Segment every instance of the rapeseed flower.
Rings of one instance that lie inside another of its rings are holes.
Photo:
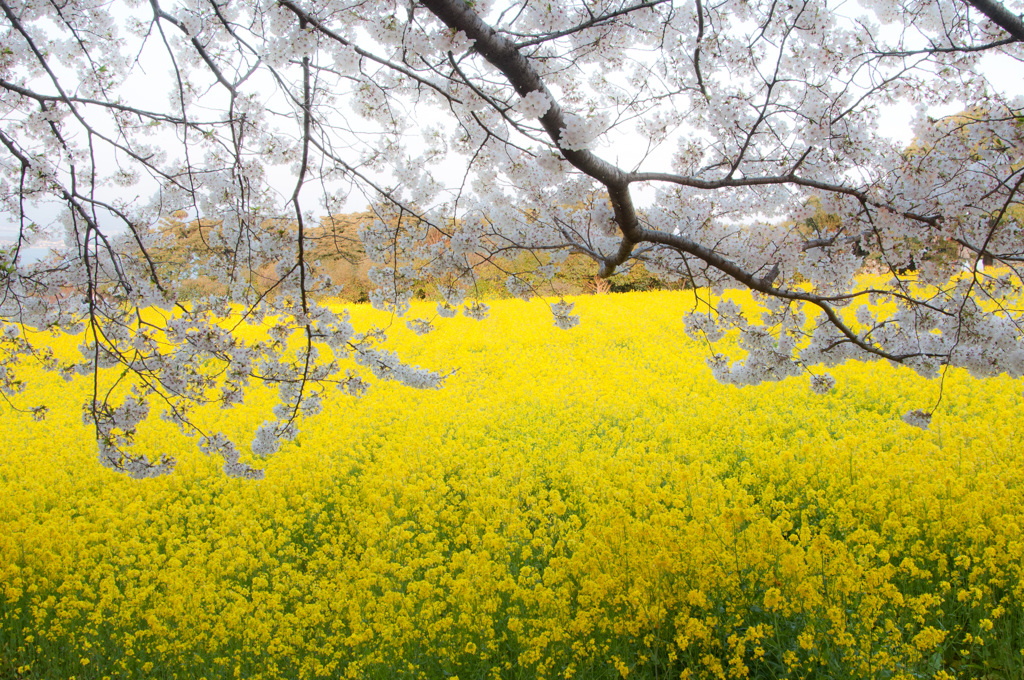
[[[1024,409],[1018,385],[1007,379],[976,380],[950,370],[927,430],[905,424],[903,414],[934,402],[939,386],[906,369],[851,363],[834,367],[812,387],[801,377],[739,389],[713,381],[706,346],[679,347],[693,292],[580,297],[569,302],[580,326],[566,332],[552,327],[547,308],[517,300],[491,301],[483,324],[464,315],[440,320],[425,339],[386,315],[361,306],[350,310],[353,327],[380,326],[404,359],[450,375],[444,389],[420,391],[353,372],[371,386],[363,397],[324,394],[320,410],[270,459],[242,458],[266,472],[261,482],[225,478],[215,460],[167,423],[153,417],[139,427],[135,445],[153,460],[168,452],[179,460],[176,474],[139,483],[101,468],[78,408],[88,386],[43,373],[26,375],[28,398],[62,393],[45,422],[5,410],[7,451],[0,461],[0,666],[22,678],[353,678],[660,677],[731,678],[901,677],[966,678],[981,672],[1019,678],[1024,660]],[[196,410],[196,418],[240,442],[268,418],[275,393],[254,386],[231,412]],[[53,338],[54,353],[74,355],[75,338]],[[737,307],[756,314],[756,300],[730,291]],[[435,305],[413,301],[412,315],[430,319]],[[717,349],[735,354],[734,338],[724,334]]]

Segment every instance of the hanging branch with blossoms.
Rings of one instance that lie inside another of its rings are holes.
[[[16,406],[18,361],[40,361],[65,375],[91,375],[94,389],[84,415],[97,432],[101,463],[139,477],[169,472],[174,461],[133,454],[131,441],[153,406],[224,459],[227,474],[258,478],[241,451],[267,456],[296,434],[301,418],[319,412],[327,388],[360,395],[377,379],[436,389],[444,375],[407,364],[387,348],[383,329],[357,329],[325,303],[338,289],[311,260],[313,226],[367,204],[376,218],[359,233],[373,268],[373,305],[403,317],[415,290],[433,285],[441,299],[434,317],[406,321],[421,334],[457,313],[483,320],[489,307],[477,298],[480,267],[499,268],[512,295],[526,299],[548,290],[572,253],[588,258],[605,279],[639,264],[665,281],[684,281],[698,290],[698,304],[685,319],[687,333],[711,344],[710,366],[718,380],[743,385],[809,373],[812,389],[827,393],[836,383],[823,369],[850,360],[889,360],[931,377],[958,366],[978,375],[1024,375],[1021,299],[1024,102],[1015,72],[1024,56],[1021,3],[978,0],[889,2],[597,0],[548,3],[446,0],[408,2],[153,0],[147,2],[0,0],[0,212],[13,238],[0,268],[4,398]],[[204,404],[235,405],[256,382],[276,387],[280,403],[245,448],[197,423],[193,409]],[[167,216],[183,215],[202,241],[202,256],[169,266]],[[62,363],[28,341],[35,328],[81,333],[80,360]],[[736,285],[756,291],[768,311],[759,320],[746,317],[720,293]],[[23,251],[37,239],[60,237],[63,245],[51,257],[31,262]],[[580,322],[570,302],[549,302],[555,325],[568,330]],[[713,348],[725,332],[738,332],[743,358],[728,358]],[[216,291],[195,298],[197,276],[217,282]],[[905,420],[927,428],[930,412],[918,409]],[[908,135],[890,125],[902,115]]]

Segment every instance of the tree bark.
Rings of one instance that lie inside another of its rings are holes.
[[[991,20],[1009,33],[1019,41],[1024,41],[1024,22],[1021,17],[1013,14],[1000,3],[993,0],[966,0],[966,2],[981,12]]]

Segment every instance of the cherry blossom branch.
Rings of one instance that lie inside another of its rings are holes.
[[[613,19],[645,9],[652,9],[671,0],[648,0],[648,1],[596,16],[592,16],[591,19],[564,30],[547,33],[527,39],[516,41],[515,46],[521,49],[578,33],[587,29],[605,24]],[[523,34],[510,31],[501,31],[515,37],[527,37]]]
[[[278,4],[294,13],[300,20],[307,23],[332,40],[351,48],[359,55],[382,66],[400,73],[417,82],[433,90],[446,99],[457,101],[451,94],[437,84],[425,79],[407,67],[376,55],[360,47],[331,29],[312,14],[304,10],[291,0],[278,0]]]

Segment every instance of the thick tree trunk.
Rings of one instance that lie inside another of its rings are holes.
[[[1009,33],[1015,38],[1020,41],[1024,41],[1024,22],[1021,17],[1013,14],[1000,3],[993,0],[965,0],[972,6],[984,14],[991,20]]]

